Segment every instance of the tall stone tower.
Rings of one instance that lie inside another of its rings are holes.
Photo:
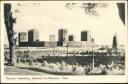
[[[18,34],[19,40],[19,42],[28,42],[28,36],[27,32],[21,32]]]
[[[91,31],[85,30],[81,32],[81,41],[91,41],[91,36],[90,32]]]
[[[67,29],[59,29],[58,34],[58,45],[61,46],[66,46],[67,45],[68,37],[67,35],[68,33]]]
[[[50,43],[51,42],[55,42],[55,35],[50,35],[49,38]]]
[[[113,38],[113,42],[112,47],[113,49],[117,49],[118,47],[118,40],[116,32]]]
[[[75,36],[73,35],[69,35],[68,41],[75,41]]]
[[[58,41],[60,42],[67,41],[67,29],[59,29],[58,34]]]
[[[29,43],[39,41],[39,33],[37,29],[32,29],[28,31],[28,41]]]

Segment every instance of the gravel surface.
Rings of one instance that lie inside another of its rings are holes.
[[[26,69],[17,68],[13,66],[5,66],[4,69],[5,72],[3,73],[6,75],[53,75],[51,74],[50,74],[42,72],[34,71]]]

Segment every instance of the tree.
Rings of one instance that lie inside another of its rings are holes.
[[[10,58],[9,63],[10,65],[14,65],[14,58],[13,60],[14,56],[15,47],[16,39],[14,37],[14,33],[15,35],[13,28],[13,24],[16,23],[16,19],[12,17],[11,6],[11,4],[7,4],[9,3],[5,4],[4,5],[4,16],[5,24],[7,32],[8,39],[9,43],[10,54]]]

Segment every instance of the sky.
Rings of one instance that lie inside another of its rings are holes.
[[[30,29],[37,29],[39,32],[39,37],[41,41],[49,41],[49,35],[55,35],[56,37],[56,42],[58,39],[58,30],[62,28],[64,28],[68,29],[68,35],[70,34],[74,34],[76,39],[76,41],[80,41],[80,34],[82,30],[88,30],[91,32],[91,36],[94,38],[95,42],[95,44],[100,45],[112,45],[112,40],[115,33],[117,33],[118,39],[118,43],[122,45],[122,44],[126,44],[125,43],[126,38],[124,38],[125,36],[126,29],[124,25],[119,17],[118,8],[116,3],[103,3],[107,5],[104,6],[103,7],[101,3],[98,3],[98,6],[95,7],[91,10],[93,11],[94,9],[95,13],[94,15],[93,12],[91,12],[87,13],[83,7],[82,9],[82,4],[84,4],[80,2],[76,2],[73,4],[69,2],[64,2],[58,1],[57,3],[55,2],[43,2],[43,1],[39,3],[28,2],[30,3],[24,2],[22,2],[12,3],[12,9],[13,17],[16,18],[16,24],[14,24],[14,31],[18,33],[19,32],[26,32]],[[4,39],[5,43],[8,43],[5,26],[4,27],[4,33],[5,37]],[[67,5],[68,3],[68,7]]]

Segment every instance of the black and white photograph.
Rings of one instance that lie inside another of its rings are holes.
[[[3,49],[3,55],[1,61],[3,65],[3,75],[6,76],[67,76],[65,77],[71,76],[76,77],[80,76],[84,77],[93,76],[122,76],[126,75],[126,57],[127,29],[126,25],[127,25],[126,15],[127,11],[125,2],[119,2],[99,1],[92,2],[82,1],[36,1],[38,2],[30,1],[20,1],[6,2],[6,1],[2,4],[1,13],[2,17],[1,24],[2,24],[1,29],[2,36],[1,37]]]

